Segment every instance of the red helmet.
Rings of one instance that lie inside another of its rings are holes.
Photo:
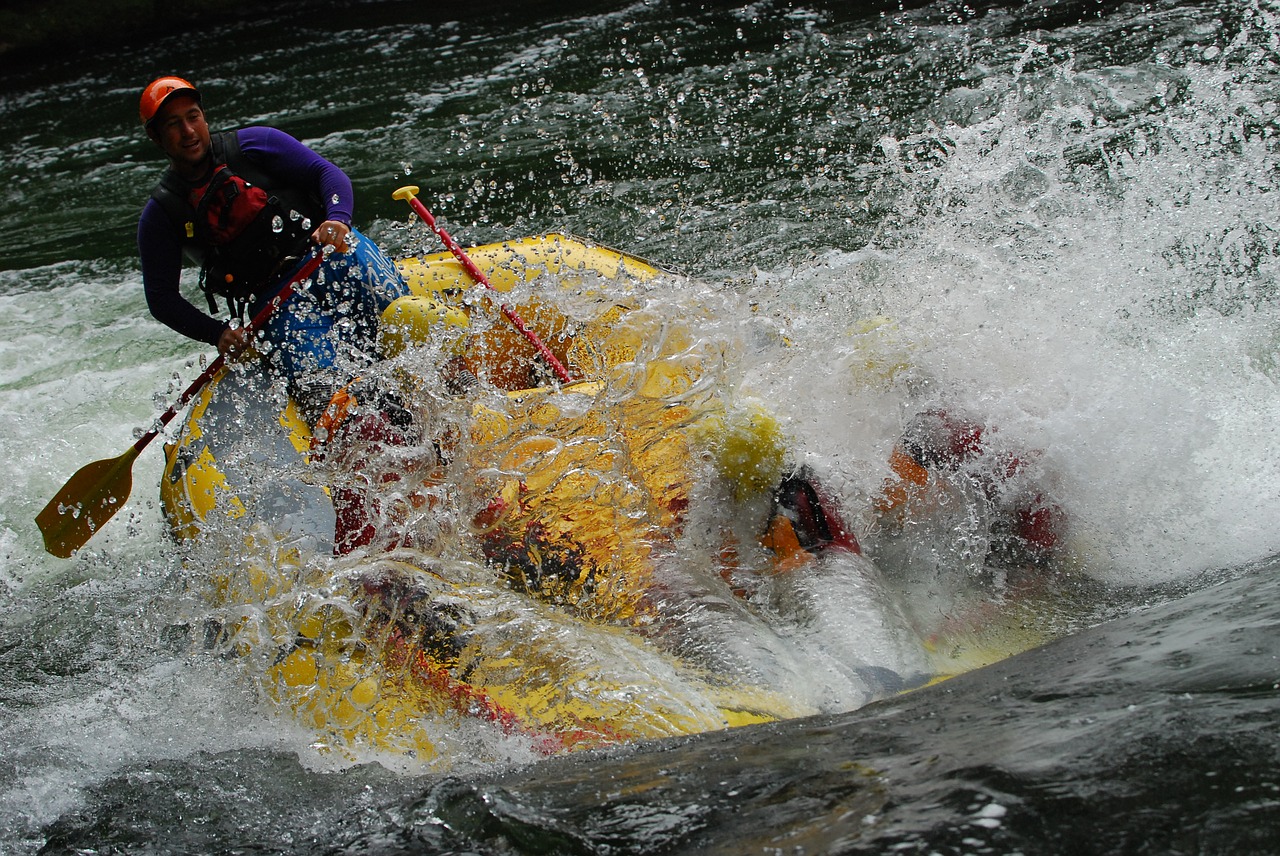
[[[171,97],[177,94],[189,94],[199,102],[200,94],[191,83],[182,78],[174,76],[163,76],[152,81],[143,91],[140,101],[140,116],[144,126],[149,125],[165,102]]]

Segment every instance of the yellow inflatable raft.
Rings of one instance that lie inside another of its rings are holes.
[[[322,735],[322,743],[352,755],[365,747],[434,757],[477,721],[548,751],[697,732],[812,713],[814,707],[744,673],[727,674],[682,651],[658,605],[671,580],[654,576],[680,531],[697,470],[709,461],[737,480],[737,494],[761,494],[782,472],[782,448],[776,423],[760,411],[737,417],[721,398],[722,347],[695,336],[696,317],[659,317],[628,296],[662,271],[632,256],[557,234],[474,248],[467,252],[499,291],[516,293],[519,313],[580,382],[548,387],[532,346],[502,321],[446,252],[400,262],[414,295],[398,300],[384,314],[382,334],[388,365],[420,421],[431,425],[429,441],[381,460],[362,460],[356,477],[386,487],[376,500],[383,526],[396,531],[395,547],[332,557],[334,514],[328,495],[335,476],[309,460],[310,429],[259,370],[227,371],[196,400],[179,440],[168,447],[161,500],[176,537],[193,543],[208,564],[218,646],[238,657],[276,703]],[[451,398],[423,378],[444,362],[482,384]]]

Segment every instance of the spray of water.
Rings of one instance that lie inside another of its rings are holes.
[[[1269,511],[1276,507],[1276,338],[1273,137],[1274,103],[1264,99],[1257,70],[1272,51],[1268,15],[1257,12],[1258,30],[1245,30],[1232,46],[1178,70],[1157,66],[1082,73],[1041,44],[1029,43],[1011,76],[994,76],[941,108],[943,115],[958,113],[958,101],[981,103],[962,123],[948,118],[909,136],[880,140],[886,183],[896,194],[897,215],[875,249],[826,255],[819,264],[769,277],[778,299],[803,302],[797,340],[809,347],[801,363],[830,369],[819,388],[797,382],[796,359],[781,373],[762,372],[772,397],[786,402],[827,460],[860,475],[855,493],[873,495],[893,430],[915,410],[944,404],[981,414],[1013,446],[1040,449],[1072,519],[1072,548],[1086,573],[1113,583],[1156,583],[1269,555],[1277,548]],[[867,389],[848,373],[867,343],[850,320],[879,313],[894,320],[893,343],[911,369],[894,388]]]

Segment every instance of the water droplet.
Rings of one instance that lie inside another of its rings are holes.
[[[302,215],[297,210],[291,209],[289,215],[290,220],[295,222],[299,220]]]
[[[272,218],[272,231],[276,233],[283,232],[284,224],[283,218],[277,215]]]
[[[309,231],[311,228],[311,222],[309,218],[304,218],[301,223],[301,226],[304,231]]]
[[[339,195],[335,193],[331,197],[331,204],[336,205],[340,204],[340,199]]]

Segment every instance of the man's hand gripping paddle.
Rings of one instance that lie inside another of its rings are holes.
[[[132,486],[131,466],[141,452],[225,365],[225,357],[220,355],[199,375],[164,413],[153,428],[139,438],[132,447],[120,456],[87,464],[74,474],[36,517],[48,553],[67,559],[86,543],[127,502]],[[276,309],[291,297],[297,284],[313,274],[323,258],[318,250],[311,259],[281,287],[279,291],[250,322],[247,329],[252,331],[261,327]]]
[[[442,241],[475,282],[491,290],[495,290],[487,278],[467,255],[462,248],[442,227],[438,226],[432,214],[415,195],[419,192],[418,186],[404,186],[392,193],[394,199],[407,201],[412,209]],[[499,306],[502,313],[519,333],[531,343],[562,383],[571,383],[572,379],[564,365],[536,334],[531,330],[511,307],[504,304]]]

